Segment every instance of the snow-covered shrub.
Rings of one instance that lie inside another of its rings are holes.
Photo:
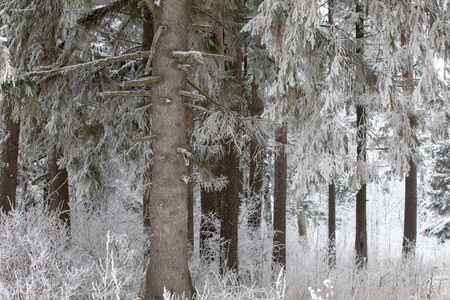
[[[121,299],[138,299],[139,283],[142,278],[142,259],[140,259],[140,253],[130,247],[131,243],[126,235],[118,235],[108,232],[107,236],[105,256],[96,265],[95,279],[92,283],[93,290],[92,295],[92,300]]]
[[[8,216],[0,214],[0,299],[71,299],[78,298],[83,292],[83,287],[86,283],[84,279],[90,271],[90,267],[79,267],[77,259],[78,257],[70,247],[70,238],[65,227],[61,223],[58,216],[45,210],[42,206],[30,207],[26,210],[12,210]]]

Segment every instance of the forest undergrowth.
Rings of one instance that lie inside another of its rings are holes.
[[[403,259],[399,256],[371,255],[366,269],[360,270],[354,267],[352,251],[338,239],[337,263],[333,270],[327,266],[326,242],[317,233],[327,229],[319,224],[311,231],[309,237],[299,239],[294,222],[289,222],[287,267],[285,271],[271,264],[271,250],[272,233],[269,226],[264,225],[261,235],[246,229],[245,215],[241,221],[239,248],[240,258],[239,274],[228,273],[220,276],[218,256],[209,257],[207,264],[199,255],[198,250],[193,253],[190,262],[191,275],[197,291],[197,299],[382,299],[447,299],[450,294],[450,247],[448,243],[441,245],[432,238],[423,238],[419,241],[415,257]],[[140,216],[136,212],[124,208],[119,201],[112,205],[93,211],[82,205],[73,208],[73,223],[70,237],[58,217],[38,205],[14,210],[8,217],[2,214],[0,222],[0,299],[138,299],[144,273],[143,260],[146,241],[142,231]],[[220,243],[214,243],[213,252],[220,249]],[[177,299],[166,292],[166,299]]]

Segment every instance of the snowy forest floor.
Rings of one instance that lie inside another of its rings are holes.
[[[263,226],[261,235],[256,236],[248,231],[242,219],[240,231],[240,268],[239,279],[233,275],[219,277],[218,259],[208,265],[200,262],[197,245],[190,262],[191,274],[198,293],[197,299],[425,299],[447,299],[450,294],[450,243],[441,245],[433,238],[420,236],[415,257],[408,260],[400,259],[401,242],[394,244],[397,228],[393,225],[390,232],[385,231],[388,226],[376,230],[386,238],[378,239],[372,238],[367,269],[361,271],[354,268],[351,232],[338,234],[337,247],[337,266],[331,271],[327,265],[326,234],[327,230],[324,222],[309,223],[308,239],[299,239],[295,222],[292,217],[288,223],[288,246],[287,269],[285,276],[271,265],[271,251],[272,233],[268,225]],[[104,208],[94,212],[82,205],[72,205],[73,221],[71,238],[67,236],[55,216],[44,213],[41,206],[15,210],[9,217],[2,216],[0,226],[0,299],[137,299],[146,263],[143,259],[145,240],[139,211],[125,208],[121,199],[117,199]],[[339,227],[341,232],[352,223],[349,219],[347,224],[343,221]],[[212,246],[219,247],[213,240]]]

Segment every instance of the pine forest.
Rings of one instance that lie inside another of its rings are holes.
[[[0,300],[92,299],[96,300],[255,299],[282,300],[409,299],[450,300],[450,0],[0,0]]]

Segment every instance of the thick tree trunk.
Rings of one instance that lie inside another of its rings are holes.
[[[262,211],[263,177],[263,172],[264,152],[262,147],[255,138],[252,138],[250,144],[250,172],[249,176],[250,196],[249,219],[248,223],[251,229],[257,230],[260,227]],[[255,74],[253,74],[252,93],[251,116],[257,119],[260,118],[264,110],[264,104],[258,94],[258,86],[256,83]]]
[[[280,144],[280,149],[275,161],[274,197],[274,210],[273,223],[274,233],[273,242],[274,246],[273,253],[273,259],[275,263],[278,263],[284,267],[286,266],[286,218],[287,174],[287,157],[285,151],[285,146],[287,143],[287,127],[285,125],[276,129],[275,141]]]
[[[414,254],[416,242],[417,234],[417,167],[415,163],[411,158],[410,164],[410,168],[409,175],[405,179],[405,201],[404,224],[403,246],[402,250],[403,256],[410,256]]]
[[[13,97],[5,94],[2,109],[5,134],[0,144],[1,171],[0,176],[0,205],[1,209],[4,213],[8,213],[15,207],[16,201],[17,173],[18,175],[18,159],[20,127],[20,122],[15,122],[12,117],[13,105]]]
[[[188,169],[182,152],[187,148],[186,110],[184,100],[177,92],[186,89],[186,73],[177,67],[177,63],[172,54],[173,51],[187,51],[190,22],[190,1],[184,0],[163,0],[159,6],[154,5],[154,1],[146,1],[152,8],[156,30],[163,26],[163,31],[156,46],[152,64],[152,75],[162,77],[161,81],[152,87],[152,102],[153,132],[157,137],[153,144],[154,159],[153,166],[152,198],[149,206],[151,225],[151,239],[150,261],[146,274],[146,280],[144,290],[144,300],[163,299],[163,293],[166,288],[170,293],[190,295],[190,282],[188,266],[187,204],[188,186],[184,179],[188,174]]]
[[[60,158],[62,157],[55,144],[50,150],[48,157],[49,184],[48,199],[50,209],[56,212],[59,212],[59,217],[64,224],[70,229],[71,223],[70,215],[69,196],[69,192],[68,173],[66,168],[60,168],[57,163]]]
[[[329,196],[328,201],[328,256],[328,264],[330,268],[334,268],[336,264],[336,199],[335,184],[333,181],[328,187],[329,191],[328,196]]]
[[[368,258],[367,243],[366,208],[367,197],[366,196],[366,184],[364,181],[356,196],[356,230],[355,239],[356,261],[358,267],[363,267],[366,265]],[[366,139],[367,135],[365,106],[359,103],[356,105],[357,117],[357,159],[358,163],[364,164],[366,160],[366,153],[367,143]],[[356,12],[359,16],[358,20],[355,25],[356,37],[357,40],[364,38],[364,29],[363,8],[359,1],[360,0],[356,0]],[[357,55],[362,55],[363,51],[362,46],[357,49]]]

